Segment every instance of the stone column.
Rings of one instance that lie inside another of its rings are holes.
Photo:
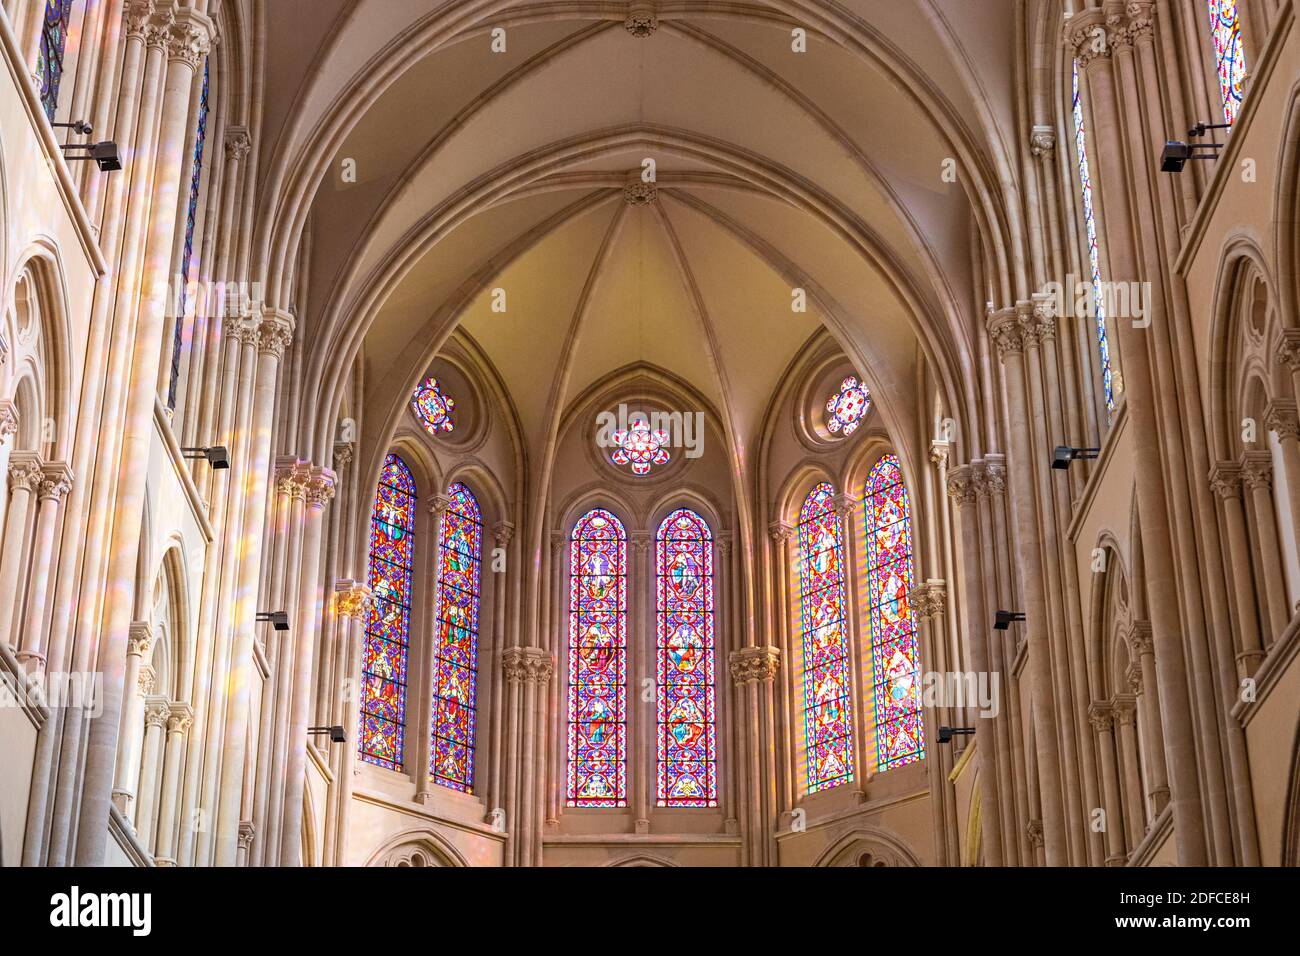
[[[630,535],[628,591],[628,720],[627,731],[629,740],[627,777],[629,792],[629,805],[633,811],[636,833],[649,833],[649,794],[654,776],[654,736],[658,714],[652,714],[641,697],[640,678],[650,673],[645,648],[653,642],[654,612],[647,598],[647,589],[632,583],[653,581],[653,572],[647,563],[652,537],[647,531],[633,531]]]
[[[417,733],[408,732],[407,736],[418,750],[408,762],[415,767],[416,801],[426,805],[433,797],[433,785],[431,775],[433,690],[436,672],[436,647],[433,640],[425,640],[425,652],[419,655],[419,674],[415,681],[408,680],[408,684],[420,688],[419,694],[412,697],[408,690],[408,728],[411,716],[421,722]],[[441,547],[443,518],[451,503],[448,495],[436,494],[430,502],[429,565],[433,570],[430,576],[433,585],[427,605],[432,612],[437,608],[438,586],[437,575],[441,566]],[[429,616],[429,629],[432,634],[437,634],[438,622]]]
[[[1141,688],[1139,692],[1144,718],[1144,725],[1149,735],[1145,742],[1144,753],[1147,759],[1148,779],[1148,796],[1151,818],[1157,817],[1169,802],[1169,787],[1164,754],[1161,710],[1159,703],[1153,640],[1150,621],[1138,621],[1133,623],[1129,641],[1133,653],[1138,659],[1141,672]]]
[[[158,796],[157,783],[159,764],[162,758],[164,729],[171,710],[165,697],[149,696],[146,700],[144,719],[144,740],[139,772],[139,791],[134,824],[138,838],[148,851],[153,845],[152,835]]]
[[[275,407],[275,395],[280,365],[294,334],[295,320],[289,313],[256,306],[256,364],[245,477],[242,518],[236,509],[228,518],[241,533],[236,590],[232,613],[235,633],[230,659],[231,664],[220,775],[216,799],[216,866],[234,866],[238,851],[238,826],[242,819],[245,753],[247,748],[253,678],[253,646],[255,642],[265,523],[269,501],[267,490]],[[304,632],[301,607],[290,623],[295,637],[315,634],[315,620]],[[315,611],[321,597],[313,592],[310,607]],[[332,496],[333,473],[328,471],[328,485]],[[311,648],[305,652],[310,676]],[[319,561],[311,566],[319,571]]]
[[[517,646],[506,649],[502,656],[502,666],[508,689],[507,713],[508,717],[508,761],[506,771],[505,802],[506,828],[510,835],[506,858],[507,866],[524,866],[533,863],[532,855],[525,855],[525,848],[532,845],[532,841],[525,840],[523,831],[529,826],[530,817],[522,805],[530,793],[525,775],[532,766],[534,741],[525,740],[525,731],[529,722],[526,708],[529,700],[536,702],[538,685],[548,683],[554,670],[553,656],[539,648]]]
[[[20,575],[29,554],[27,530],[28,516],[32,498],[43,478],[42,464],[38,455],[26,451],[11,453],[9,465],[9,480],[10,496],[3,542],[3,551],[0,555],[0,642],[13,647],[13,630],[19,610],[18,592]]]
[[[1273,400],[1269,405],[1266,415],[1266,427],[1277,435],[1282,454],[1292,525],[1290,533],[1300,541],[1300,420],[1297,416],[1296,401]],[[1281,529],[1285,535],[1287,529]]]
[[[335,607],[339,622],[339,632],[346,640],[345,667],[341,672],[341,683],[336,692],[342,704],[341,720],[348,740],[344,747],[337,780],[336,817],[341,823],[336,830],[335,865],[346,865],[348,827],[341,822],[346,820],[351,797],[360,738],[360,697],[361,651],[365,630],[373,608],[373,595],[368,585],[352,580],[341,580],[335,583]],[[249,846],[255,832],[249,820]]]
[[[1300,328],[1283,329],[1275,351],[1275,361],[1278,366],[1286,369],[1291,377],[1292,385],[1292,400],[1300,403]]]
[[[1272,495],[1272,457],[1267,451],[1245,452],[1241,465],[1243,481],[1250,492],[1256,528],[1268,607],[1269,632],[1266,636],[1266,646],[1270,646],[1284,631],[1291,618],[1289,611],[1276,518]]]
[[[179,811],[180,786],[182,765],[185,755],[185,739],[193,720],[193,711],[188,704],[174,702],[169,705],[167,720],[167,732],[157,830],[155,865],[162,867],[176,866],[174,855],[176,822]]]
[[[294,622],[298,655],[293,664],[294,669],[291,717],[287,730],[289,738],[280,862],[283,866],[301,866],[303,795],[305,780],[308,717],[310,710],[311,675],[322,598],[320,585],[322,537],[325,507],[335,494],[335,475],[331,469],[313,467],[308,485],[298,606]]]
[[[1052,668],[1048,610],[1043,589],[1044,578],[1041,560],[1042,540],[1034,493],[1030,421],[1026,402],[1023,349],[1025,335],[1017,311],[1013,308],[991,314],[987,330],[1002,360],[1008,414],[1007,431],[1010,441],[1011,501],[1017,529],[1016,539],[1020,554],[1019,564],[1025,607],[1031,689],[1046,861],[1049,866],[1068,865],[1068,850],[1059,746],[1058,719]]]
[[[746,839],[748,864],[754,866],[766,865],[767,834],[771,829],[771,821],[765,817],[761,799],[764,789],[761,782],[762,750],[773,743],[762,739],[759,700],[764,691],[770,696],[775,677],[780,667],[780,649],[768,646],[749,646],[729,654],[729,670],[743,710],[743,724],[747,765],[745,769],[745,788],[749,803]]]
[[[788,827],[790,815],[802,791],[797,777],[799,763],[796,759],[798,734],[795,701],[798,692],[794,686],[795,677],[790,667],[780,667],[778,760],[780,769],[778,788],[778,807],[781,814],[780,825],[783,829]],[[776,560],[776,578],[773,589],[773,597],[777,607],[779,624],[776,634],[777,646],[786,649],[787,660],[793,660],[793,642],[798,639],[791,629],[798,596],[792,593],[792,587],[797,587],[790,554],[796,528],[780,520],[770,523],[768,530]],[[733,699],[732,720],[739,723],[737,686],[733,683]]]
[[[1113,712],[1118,731],[1119,762],[1121,773],[1125,826],[1128,837],[1126,848],[1130,851],[1138,846],[1145,833],[1145,819],[1140,774],[1140,758],[1138,748],[1135,722],[1136,714],[1136,699],[1131,695],[1115,695]],[[1140,671],[1135,671],[1134,676],[1140,686]]]
[[[1230,575],[1235,597],[1239,643],[1237,652],[1238,676],[1243,678],[1253,675],[1264,655],[1256,608],[1256,596],[1249,570],[1252,564],[1242,500],[1241,466],[1232,462],[1218,462],[1209,477],[1211,487],[1222,503],[1221,507],[1228,540],[1230,566],[1240,571]]]
[[[141,679],[145,669],[143,662],[150,654],[154,638],[151,626],[148,622],[137,622],[131,625],[128,641],[125,674],[125,685],[131,694],[123,708],[122,725],[119,730],[120,748],[115,774],[113,802],[127,819],[133,819],[132,804],[135,796],[139,770],[139,750],[143,733],[145,699],[152,691],[152,675],[145,682]]]
[[[251,849],[256,837],[256,827],[252,821],[241,821],[238,832],[237,865],[241,867],[247,866]]]
[[[1102,776],[1105,819],[1106,865],[1111,867],[1124,865],[1126,858],[1124,843],[1124,832],[1113,730],[1114,712],[1111,702],[1093,702],[1089,708],[1089,719],[1098,739]]]
[[[922,721],[926,737],[927,771],[933,808],[933,838],[940,866],[955,866],[961,864],[957,839],[957,824],[952,795],[937,739],[937,727],[948,722],[950,701],[941,701],[932,706],[922,705]],[[922,646],[935,656],[945,643],[946,586],[942,580],[932,580],[912,588],[907,598],[918,623]],[[995,815],[990,829],[997,833],[990,842],[1000,844],[1000,822]],[[996,763],[990,760],[990,765],[981,768],[981,776],[996,776]],[[973,705],[968,713],[974,713],[979,709]],[[919,683],[917,693],[922,693]]]
[[[71,489],[73,477],[67,463],[55,462],[44,466],[39,488],[39,502],[29,588],[26,622],[17,659],[30,671],[44,671],[46,663],[46,650],[44,636],[48,607],[47,597],[55,551],[55,534],[59,527],[63,500]]]

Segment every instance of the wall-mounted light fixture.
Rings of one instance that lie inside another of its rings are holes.
[[[88,154],[80,156],[65,156],[66,161],[85,161],[92,160],[96,162],[101,172],[108,172],[119,171],[122,167],[117,144],[111,140],[93,144],[71,144],[60,147],[65,153],[70,150],[86,150]]]
[[[1071,462],[1078,460],[1094,460],[1100,456],[1100,448],[1076,448],[1068,446],[1057,446],[1054,450],[1052,464],[1052,468],[1058,470],[1068,468]]]
[[[346,742],[346,736],[345,729],[341,726],[336,725],[327,727],[312,727],[308,729],[308,735],[315,736],[323,734],[328,734],[332,743],[341,743]]]
[[[938,743],[949,743],[957,735],[974,735],[976,732],[976,728],[970,727],[952,727],[942,726],[938,728]]]
[[[275,612],[261,612],[256,615],[255,620],[259,622],[267,622],[272,624],[274,631],[289,631],[289,621],[287,612],[281,611]]]
[[[1005,631],[1009,629],[1011,623],[1018,622],[1023,622],[1027,619],[1025,613],[1002,610],[998,610],[995,614],[994,630]]]
[[[230,461],[228,449],[222,446],[216,446],[208,448],[181,448],[183,458],[191,460],[205,459],[214,470],[226,470],[230,468]]]

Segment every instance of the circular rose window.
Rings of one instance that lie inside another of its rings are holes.
[[[839,391],[826,402],[826,409],[828,417],[827,426],[829,432],[847,437],[854,433],[871,407],[871,400],[867,390],[855,377],[851,376],[843,380]]]
[[[672,457],[667,448],[671,438],[666,431],[653,429],[644,418],[634,417],[628,423],[628,427],[614,432],[611,437],[614,449],[610,454],[610,459],[615,465],[628,468],[635,476],[647,476],[654,467],[667,464]]]

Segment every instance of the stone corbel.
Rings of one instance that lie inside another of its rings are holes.
[[[744,684],[773,681],[779,669],[781,652],[779,648],[768,646],[742,648],[731,653],[729,657],[729,668],[733,682],[738,686]]]
[[[17,434],[20,423],[20,417],[16,403],[9,400],[2,400],[0,404],[0,445]],[[3,365],[3,354],[0,354],[0,365]]]

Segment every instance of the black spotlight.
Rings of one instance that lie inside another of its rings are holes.
[[[82,161],[91,160],[95,161],[102,172],[108,172],[119,171],[122,167],[117,144],[111,141],[105,141],[100,143],[90,144],[72,144],[61,147],[64,151],[73,150],[86,150],[87,154],[83,156],[66,156],[67,161]]]
[[[341,743],[346,742],[346,736],[345,729],[341,726],[336,725],[327,727],[312,727],[308,729],[308,734],[314,736],[324,734],[328,734],[332,743]]]
[[[1094,448],[1075,448],[1068,446],[1058,446],[1054,449],[1052,465],[1053,470],[1067,469],[1072,461],[1079,460],[1095,460],[1100,454],[1100,449]]]
[[[1011,623],[1026,621],[1025,613],[1002,610],[998,610],[995,614],[995,619],[994,630],[1005,631],[1009,629]]]
[[[1161,171],[1167,173],[1181,173],[1188,161],[1201,160],[1212,160],[1217,158],[1217,150],[1222,149],[1222,144],[1190,144],[1179,141],[1168,141],[1162,151],[1161,158]],[[1197,150],[1210,150],[1210,153],[1198,153]]]
[[[287,612],[281,611],[275,612],[262,612],[257,614],[255,619],[260,622],[268,622],[272,624],[274,631],[289,631],[289,621]]]
[[[181,448],[183,458],[194,460],[202,459],[207,460],[210,466],[215,470],[228,470],[230,466],[229,450],[221,445],[208,448]]]
[[[949,743],[955,735],[974,735],[976,732],[976,728],[962,727],[952,727],[942,726],[938,728],[938,743]]]

